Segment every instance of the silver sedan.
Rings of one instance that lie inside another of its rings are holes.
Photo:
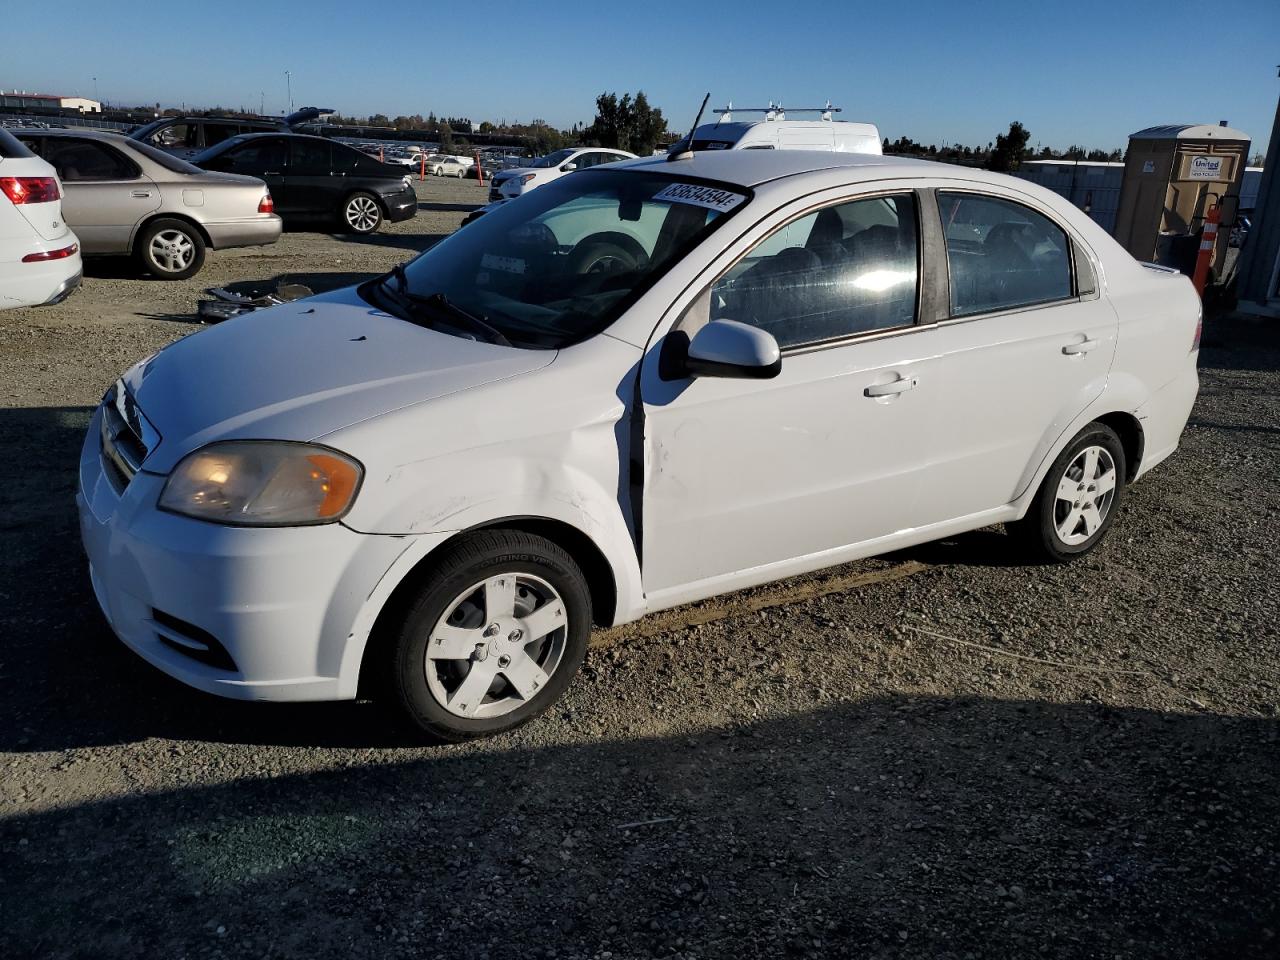
[[[79,237],[84,255],[132,255],[156,278],[176,280],[191,277],[201,269],[207,250],[275,243],[283,227],[265,183],[253,177],[205,171],[150,146],[116,134],[84,129],[25,129],[14,134],[55,167],[63,185],[63,215]]]

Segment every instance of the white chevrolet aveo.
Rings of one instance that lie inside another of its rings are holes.
[[[663,608],[1003,521],[1020,544],[1055,562],[1092,550],[1116,518],[1126,486],[1175,451],[1196,393],[1200,303],[1184,276],[1136,262],[1085,215],[1033,184],[979,171],[877,156],[781,151],[729,151],[631,162],[567,177],[497,210],[382,279],[245,316],[176,343],[132,368],[107,393],[82,448],[79,508],[94,590],[115,632],[144,659],[189,685],[228,697],[283,701],[345,699],[372,689],[425,733],[452,740],[506,731],[548,708],[579,669],[592,625],[615,625]]]

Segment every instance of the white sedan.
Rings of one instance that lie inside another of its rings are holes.
[[[426,162],[426,171],[433,176],[466,178],[470,165],[455,156],[443,155],[436,155],[428,158]]]
[[[502,170],[495,173],[491,181],[489,197],[491,201],[514,198],[552,182],[572,172],[635,158],[634,154],[621,150],[598,148],[570,148],[554,152],[532,161],[527,166]]]
[[[249,700],[344,700],[374,689],[425,734],[455,740],[505,731],[541,713],[565,691],[583,659],[590,630],[717,594],[1003,522],[1017,546],[1047,561],[1067,561],[1096,549],[1119,514],[1126,487],[1174,452],[1196,394],[1200,304],[1186,277],[1135,261],[1090,219],[1052,193],[1020,180],[968,169],[889,157],[784,151],[728,151],[632,162],[567,177],[490,213],[384,278],[222,324],[177,342],[132,368],[107,393],[83,446],[78,497],[82,532],[97,598],[120,639],[156,667],[203,691]]]

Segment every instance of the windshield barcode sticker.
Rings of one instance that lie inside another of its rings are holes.
[[[690,204],[724,212],[734,208],[746,199],[744,195],[708,186],[686,183],[675,183],[665,188],[654,196],[654,201],[665,201]]]
[[[522,275],[525,273],[526,263],[523,259],[501,256],[487,253],[482,256],[481,266],[493,270]]]

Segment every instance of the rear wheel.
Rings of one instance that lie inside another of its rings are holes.
[[[544,538],[515,531],[486,531],[446,549],[398,625],[385,665],[388,699],[404,720],[432,738],[455,742],[512,730],[543,712],[562,695],[583,661],[590,629],[591,613],[588,588],[579,567],[564,550]]]
[[[205,259],[205,244],[198,230],[187,222],[175,219],[163,218],[149,223],[139,236],[136,247],[136,253],[143,267],[156,278],[167,280],[180,280],[189,278],[199,272]]]
[[[370,194],[361,192],[354,194],[347,199],[343,207],[343,220],[348,229],[359,234],[370,234],[376,231],[381,224],[383,217],[382,211],[376,199]]]
[[[1071,441],[1051,466],[1024,519],[1007,525],[1009,532],[1020,540],[1034,558],[1051,562],[1064,562],[1091,552],[1101,541],[1115,518],[1125,491],[1126,461],[1123,446],[1117,434],[1104,423],[1090,423]]]

